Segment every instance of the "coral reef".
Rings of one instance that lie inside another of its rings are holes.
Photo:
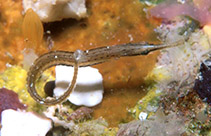
[[[210,36],[208,33],[211,27],[206,27],[206,32],[198,29],[190,35],[185,28],[194,30],[196,26],[192,24],[190,20],[176,21],[169,21],[168,24],[162,24],[156,31],[161,36],[159,37],[164,43],[173,42],[181,38],[190,36],[186,42],[178,47],[163,50],[160,54],[154,69],[149,73],[145,80],[148,86],[147,91],[148,91],[147,95],[140,100],[134,108],[130,110],[135,119],[141,119],[121,126],[118,135],[176,135],[187,134],[191,135],[195,134],[208,135],[210,134],[210,120],[211,110],[209,106],[201,100],[193,89],[195,79],[201,62],[205,60],[210,52]],[[26,71],[20,67],[16,66],[9,66],[4,73],[0,74],[0,87],[5,87],[18,93],[21,101],[28,106],[29,110],[37,111],[37,112],[45,110],[44,114],[53,120],[54,128],[47,134],[58,135],[105,135],[116,135],[118,128],[109,128],[107,121],[101,118],[97,119],[91,119],[92,109],[81,107],[75,107],[70,104],[66,105],[65,104],[53,106],[46,109],[35,103],[27,93],[25,84],[26,75]],[[44,83],[54,79],[51,75],[53,73],[46,73],[39,78],[37,89],[42,91],[44,87]],[[209,97],[210,93],[196,87],[195,89],[202,98],[205,98],[209,104]],[[197,79],[196,82],[205,88],[210,87],[201,84],[203,83]],[[133,69],[139,69],[140,65],[135,65]],[[206,82],[210,80],[209,76],[205,76]],[[120,71],[120,77],[124,77],[123,74],[125,70],[121,73]],[[45,90],[52,90],[53,86],[51,89],[46,89],[49,86],[45,86]],[[113,84],[115,84],[114,80],[109,80]],[[129,68],[132,63],[126,64]],[[202,76],[206,75],[202,71]],[[125,81],[129,84],[129,79]],[[47,94],[52,96],[52,92]],[[203,21],[200,22],[203,26]],[[153,1],[157,3],[159,1]],[[182,29],[182,35],[180,35]],[[45,95],[43,92],[41,95]]]
[[[180,135],[185,132],[185,124],[183,119],[182,118],[178,118],[176,114],[175,113],[171,113],[168,115],[167,116],[163,114],[161,110],[158,110],[155,115],[150,117],[149,119],[144,121],[139,121],[141,120],[131,122],[127,124],[122,125],[119,130],[117,136],[129,136],[134,135],[139,136],[143,135],[150,136],[176,136]]]
[[[208,37],[204,34],[202,30],[196,30],[195,32],[191,34],[187,42],[183,43],[185,44],[180,46],[163,50],[158,58],[157,66],[154,69],[151,74],[147,75],[149,79],[151,75],[151,79],[153,80],[161,85],[165,86],[173,82],[179,82],[178,86],[179,85],[177,89],[185,84],[187,85],[193,82],[197,74],[197,71],[199,67],[201,62],[207,58],[211,50],[210,49],[210,45]],[[181,30],[181,26],[184,26],[186,21],[182,21],[182,22],[170,24],[168,25],[161,25],[156,31],[161,34],[160,35],[160,39],[161,39],[168,42],[168,41],[172,41],[182,36],[176,36],[180,31]],[[162,90],[168,90],[166,89],[168,88],[164,89]],[[154,76],[157,75],[156,77]]]
[[[200,127],[200,125],[196,125],[199,120],[196,117],[202,112],[207,112],[209,107],[209,105],[206,105],[198,96],[193,89],[194,85],[195,78],[197,77],[198,71],[200,67],[201,62],[202,62],[208,58],[211,52],[211,48],[209,36],[208,36],[202,30],[198,29],[193,33],[190,36],[188,40],[185,44],[175,48],[169,49],[164,50],[158,58],[157,66],[152,72],[154,71],[154,75],[160,72],[164,78],[161,80],[157,80],[160,78],[154,78],[157,83],[156,86],[162,90],[163,90],[163,94],[160,101],[160,104],[164,109],[165,114],[172,112],[178,113],[177,114],[180,119],[182,117],[186,119],[186,125],[188,126],[186,132],[187,134],[192,135],[197,134],[202,135],[205,133],[209,133],[210,129],[206,129],[210,126],[209,122],[210,118],[208,113],[204,115],[204,123],[201,123],[201,126],[203,126],[199,132],[198,129],[192,129]],[[178,29],[176,24],[173,24],[174,27],[169,27],[170,25],[161,26],[157,31],[163,33],[171,33],[172,28]],[[173,40],[173,37],[165,36],[169,40]],[[195,127],[191,128],[191,124],[195,124]]]
[[[145,79],[147,84],[149,85],[148,90],[148,94],[138,102],[134,109],[130,110],[137,120],[142,112],[149,114],[145,120],[134,123],[128,124],[124,127],[120,128],[119,134],[127,134],[125,135],[140,133],[140,134],[144,133],[146,135],[153,135],[152,132],[148,134],[148,129],[144,130],[140,124],[142,122],[149,122],[147,123],[142,123],[146,128],[153,129],[153,124],[159,120],[158,114],[156,114],[157,109],[159,109],[166,114],[166,117],[172,114],[175,115],[174,118],[169,118],[169,122],[176,122],[181,119],[186,121],[180,126],[183,131],[178,132],[184,132],[184,134],[192,135],[199,134],[201,135],[210,133],[210,117],[209,106],[201,100],[193,89],[194,85],[195,78],[197,77],[198,71],[200,67],[200,63],[209,58],[209,54],[211,53],[211,49],[209,36],[200,29],[196,29],[195,32],[190,34],[188,40],[184,44],[177,47],[162,50],[155,67],[148,75]],[[179,34],[189,21],[187,20],[183,20],[181,21],[173,21],[167,24],[163,24],[155,30],[159,33],[161,41],[170,42],[182,37],[183,36]],[[168,134],[156,129],[152,131],[157,133],[156,134],[166,135]],[[169,125],[168,131],[174,130],[174,126]],[[206,91],[200,92],[209,97],[209,94],[203,92]],[[210,76],[207,76],[206,81],[210,80]],[[155,120],[151,121],[151,117],[155,118]],[[206,88],[209,88],[209,84]],[[203,82],[206,84],[208,82]],[[199,129],[201,125],[201,130]]]
[[[115,136],[117,134],[118,128],[108,128],[108,123],[102,118],[97,118],[99,119],[91,120],[90,120],[74,124],[75,123],[65,123],[62,125],[61,123],[60,125],[55,127],[50,131],[49,132],[47,136],[52,136],[50,135],[58,136],[62,134],[64,136],[70,136],[68,135],[75,136],[89,136],[87,135],[96,136]]]
[[[92,115],[91,115],[93,111],[92,109],[85,107],[81,107],[77,108],[68,106],[72,104],[60,104],[62,105],[57,105],[49,107],[47,109],[44,113],[47,117],[52,119],[54,122],[56,126],[64,126],[66,129],[75,123],[77,123],[75,124],[89,120],[92,118]]]
[[[91,118],[91,113],[92,115],[93,111],[91,108],[83,107],[81,107],[76,110],[71,114],[70,115],[67,119],[68,120],[73,120],[79,122],[83,120],[85,120]]]
[[[72,133],[70,133],[74,136],[81,135],[86,135],[99,136],[103,134],[105,130],[108,126],[108,124],[104,119],[100,118],[96,120],[89,121],[82,123],[79,124],[74,126],[72,129]]]
[[[181,93],[181,95],[186,92],[179,91],[181,87],[186,86],[193,85],[194,80],[197,74],[197,72],[200,62],[206,58],[206,54],[208,54],[210,50],[209,40],[208,40],[206,35],[200,30],[195,31],[197,32],[192,33],[187,42],[180,46],[163,50],[158,57],[158,61],[154,69],[149,73],[145,79],[145,81],[149,86],[148,90],[149,92],[143,99],[139,101],[134,110],[130,110],[137,119],[139,115],[142,111],[150,113],[146,106],[155,108],[159,106],[160,96],[166,94],[174,97],[177,93]],[[179,34],[186,24],[191,22],[184,20],[179,22],[173,22],[170,24],[163,24],[155,30],[159,33],[159,37],[162,41],[169,42],[174,41],[179,39],[184,36]],[[151,111],[152,113],[156,111]]]

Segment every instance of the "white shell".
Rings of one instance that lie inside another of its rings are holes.
[[[2,119],[1,121],[2,127],[0,135],[3,136],[45,136],[50,129],[52,128],[52,124],[51,120],[43,117],[41,117],[31,112],[21,111],[17,111],[10,109],[6,110],[5,109],[2,113]]]
[[[78,105],[82,105],[90,107],[94,106],[98,104],[102,101],[103,97],[103,80],[102,76],[96,68],[88,67],[81,67],[83,68],[79,68],[78,73],[76,84],[76,86],[73,91],[68,98],[69,101],[74,104],[80,106]],[[54,90],[55,97],[56,96],[62,95],[67,88],[69,84],[72,80],[74,68],[73,67],[63,66],[56,66],[56,86]]]

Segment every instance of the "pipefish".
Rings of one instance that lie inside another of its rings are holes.
[[[116,45],[96,48],[84,51],[80,50],[76,50],[75,52],[59,51],[52,51],[41,56],[37,59],[35,61],[31,67],[28,73],[27,80],[27,85],[28,91],[33,99],[37,102],[44,105],[52,105],[60,103],[64,101],[70,94],[74,88],[76,82],[78,71],[78,67],[83,67],[90,66],[101,63],[113,58],[118,58],[126,56],[146,55],[150,52],[161,49],[175,46],[180,45],[186,41],[183,39],[173,43],[156,45],[145,43],[139,43],[131,44],[133,43],[126,44]],[[36,81],[45,70],[56,65],[60,65],[73,66],[74,68],[74,72],[73,79],[66,92],[58,98],[50,97],[52,98],[42,98],[37,92],[35,85],[36,85]]]

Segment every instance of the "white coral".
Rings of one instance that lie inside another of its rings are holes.
[[[23,4],[24,12],[28,11],[27,10],[27,9],[32,8],[38,15],[43,22],[48,22],[59,21],[65,18],[74,18],[79,19],[85,17],[86,17],[86,11],[85,0],[23,0]]]
[[[3,136],[45,136],[47,133],[52,127],[52,123],[50,119],[43,117],[42,117],[31,112],[21,111],[17,111],[10,109],[6,110],[5,109],[2,113],[2,122],[1,120],[2,127],[0,135]]]

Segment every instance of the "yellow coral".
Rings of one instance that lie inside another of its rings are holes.
[[[103,132],[102,136],[116,136],[119,129],[116,127],[112,128],[105,128],[104,130],[104,134]]]
[[[0,87],[4,87],[8,89],[12,90],[18,93],[20,88],[24,89],[25,87],[26,82],[26,78],[27,72],[23,69],[22,69],[19,67],[9,67],[4,73],[0,74]]]
[[[39,111],[43,108],[33,100],[27,91],[26,82],[27,75],[27,71],[22,68],[18,66],[10,66],[12,67],[8,67],[4,72],[0,74],[0,88],[4,87],[5,88],[12,90],[18,94],[19,95],[19,99],[25,104],[27,105],[29,110]],[[47,79],[53,79],[53,78],[50,74],[50,72],[45,72],[44,76],[39,80],[38,85],[38,90],[43,89],[44,84],[47,80],[46,81],[47,77],[51,77]],[[45,93],[42,90],[43,94]]]
[[[165,81],[171,78],[170,73],[162,66],[155,66],[155,68],[145,77],[145,81],[153,81],[160,82]]]
[[[146,112],[148,113],[148,117],[149,117],[154,114],[155,111],[148,111],[147,108],[149,106],[154,106],[154,107],[158,106],[159,98],[159,97],[162,93],[158,90],[156,89],[158,88],[154,87],[150,89],[145,97],[143,97],[131,111],[134,115],[135,118],[138,119],[139,119],[139,114],[142,112]]]

